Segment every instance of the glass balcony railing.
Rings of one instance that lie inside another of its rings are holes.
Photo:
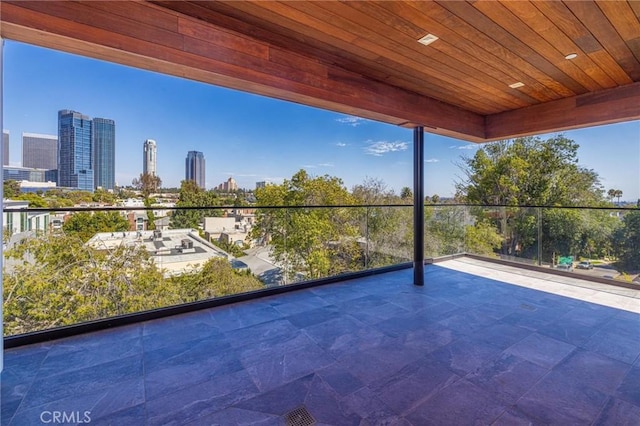
[[[4,207],[4,318],[6,335],[20,334],[243,293],[387,266],[411,261],[413,254],[412,206],[259,207],[151,208],[28,209],[23,206]]]
[[[636,284],[640,287],[640,209],[600,208],[514,207],[500,206],[439,205],[425,207],[425,256],[436,257],[458,253],[472,254],[514,262],[572,272],[584,277],[608,279],[613,283]]]
[[[4,205],[4,254],[3,275],[5,335],[14,335],[217,298],[405,263],[413,260],[413,206],[405,205],[263,207],[145,208],[141,207],[44,209],[26,208],[21,205]],[[626,285],[636,285],[640,279],[640,213],[639,209],[516,207],[497,207],[458,205],[426,205],[425,210],[425,258],[434,258],[465,253],[545,268],[553,268]]]

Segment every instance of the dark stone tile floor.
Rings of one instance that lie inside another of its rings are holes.
[[[426,268],[426,287],[411,286],[411,269],[359,279],[36,345],[7,350],[1,381],[1,425],[39,425],[56,411],[75,416],[75,424],[86,424],[85,411],[92,425],[284,425],[284,414],[303,405],[320,425],[640,425],[640,315],[496,281],[433,265]]]

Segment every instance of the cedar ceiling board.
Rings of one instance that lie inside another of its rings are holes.
[[[524,17],[515,15],[506,7],[502,3],[494,2],[489,3],[485,2],[476,2],[472,5],[523,43],[535,51],[535,53],[546,60],[560,70],[563,74],[567,76],[585,89],[575,93],[584,93],[591,91],[602,89],[602,87],[587,75],[573,63],[564,59],[565,54],[558,51],[554,46],[547,42],[544,38],[529,27]],[[557,78],[561,78],[561,75],[552,75]]]
[[[587,89],[565,74],[557,67],[509,32],[505,29],[501,27],[483,13],[466,2],[450,1],[440,1],[437,3],[463,19],[474,27],[499,43],[506,49],[521,57],[564,87],[570,90],[570,95],[584,93]]]
[[[498,114],[486,116],[487,130],[487,140],[494,140],[518,136],[523,136],[584,127],[592,125],[600,125],[640,119],[640,81],[628,85],[573,97]]]
[[[524,90],[512,91],[505,83],[513,79],[510,74],[511,68],[498,59],[484,51],[468,48],[470,43],[460,37],[450,38],[444,38],[444,26],[431,22],[427,25],[420,27],[411,21],[407,12],[411,13],[413,22],[425,16],[416,16],[414,9],[404,3],[394,2],[395,8],[395,13],[383,8],[379,7],[377,2],[360,2],[354,1],[345,3],[346,6],[367,14],[375,20],[371,28],[377,28],[381,25],[389,25],[389,31],[384,31],[399,41],[405,38],[414,55],[423,55],[428,50],[416,41],[426,33],[425,28],[433,28],[435,33],[439,34],[440,40],[436,43],[431,44],[429,48],[439,51],[429,58],[436,58],[443,55],[451,58],[450,60],[442,59],[442,63],[456,69],[467,69],[466,73],[479,76],[486,74],[490,80],[496,83],[491,85],[500,91],[509,93],[530,105],[559,98],[558,96],[550,97],[545,93],[538,94],[533,91]],[[541,85],[537,84],[542,89],[546,89]],[[353,19],[359,19],[355,15]],[[366,26],[366,22],[361,22]]]
[[[96,10],[105,11],[118,16],[128,19],[134,16],[140,22],[154,26],[173,32],[177,32],[177,17],[173,14],[159,8],[150,8],[141,2],[134,5],[130,5],[123,1],[110,1],[82,0],[81,3],[85,3],[90,7]]]
[[[402,16],[405,23],[398,26],[400,28],[409,28],[405,30],[408,35],[413,34],[415,41],[429,32],[439,35],[440,41],[431,45],[434,48],[445,52],[452,48],[459,49],[458,57],[476,58],[475,66],[489,67],[496,70],[494,76],[504,83],[511,81],[523,81],[526,85],[519,90],[540,102],[544,102],[560,98],[558,94],[545,86],[535,79],[528,76],[524,78],[514,71],[514,66],[501,58],[480,47],[472,41],[461,36],[436,20],[430,18],[428,14],[422,13],[416,13],[416,9],[406,3],[396,2],[379,2],[373,3],[349,2],[350,7],[367,7],[381,16],[377,19],[388,19],[387,17]],[[376,10],[385,10],[384,14]]]
[[[377,103],[370,100],[338,94],[348,86],[337,82],[333,90],[325,90],[266,75],[259,71],[202,57],[167,47],[102,30],[89,27],[87,25],[50,16],[11,4],[5,4],[2,10],[2,21],[17,22],[8,38],[20,40],[30,38],[33,43],[38,38],[39,29],[62,35],[73,45],[73,38],[115,49],[122,50],[115,58],[116,62],[128,65],[142,56],[150,56],[151,61],[141,67],[147,69],[156,70],[154,60],[162,60],[180,65],[181,72],[177,74],[191,79],[189,67],[199,69],[195,72],[202,76],[202,71],[209,71],[212,78],[206,82],[244,90],[248,84],[258,88],[270,86],[269,95],[296,102],[302,99],[310,105],[323,107],[341,112],[347,108],[360,110],[363,117],[390,117],[389,122],[395,123],[413,120],[441,130],[436,131],[451,135],[455,134],[464,139],[479,141],[484,137],[483,118],[447,104],[389,87],[384,87],[393,95],[377,99]],[[89,56],[100,58],[104,50],[96,49],[96,53]],[[381,84],[367,81],[360,84],[369,87]],[[5,29],[8,25],[3,25],[3,33],[7,34]],[[263,93],[262,88],[256,93]],[[66,50],[71,50],[67,44]],[[363,90],[361,94],[367,95]]]
[[[137,16],[144,16],[144,11],[139,9],[136,3],[126,3],[133,9],[129,19],[114,15],[110,12],[103,11],[93,8],[90,3],[84,3],[61,1],[43,1],[39,2],[25,1],[17,1],[20,7],[49,15],[55,17],[60,17],[95,28],[111,31],[116,28],[120,34],[147,41],[160,41],[164,45],[181,49],[183,41],[181,36],[175,32],[168,31],[154,26],[156,24],[146,24],[137,20]],[[176,19],[169,16],[164,20],[172,23]],[[9,0],[2,3],[11,4],[14,2]]]
[[[289,18],[268,10],[264,12],[260,9],[256,9],[254,4],[247,2],[236,3],[236,2],[230,3],[235,7],[242,8],[242,11],[249,13],[255,13],[257,14],[264,13],[267,18],[271,20],[282,20],[285,22],[289,22]],[[382,69],[392,69],[397,64],[387,65],[384,67],[380,67],[380,63],[389,60],[386,58],[380,58],[378,53],[370,56],[378,57],[377,64],[372,67],[379,67]],[[371,66],[350,67],[353,71],[359,72],[365,75],[371,72]],[[308,34],[312,33],[312,29],[306,26],[297,23],[293,26],[300,31],[304,31]],[[289,10],[280,5],[276,4],[271,6],[281,11],[284,10]],[[415,80],[420,80],[424,78],[424,75],[416,73]],[[449,78],[448,82],[441,83],[441,85],[446,85],[451,83],[451,78],[445,75],[444,78]],[[280,32],[285,33],[290,33],[291,31],[287,29],[279,29]],[[298,33],[294,34],[290,34],[287,36],[294,38],[299,37]],[[346,43],[349,49],[352,49],[358,46],[351,46],[350,43]],[[221,4],[217,2],[208,7],[216,7]],[[352,39],[356,36],[348,34],[347,38]],[[299,13],[295,16],[305,16]],[[423,90],[417,93],[425,93]],[[291,27],[293,24],[286,24]],[[324,34],[321,30],[319,34]]]
[[[260,58],[264,60],[268,60],[270,47],[268,44],[258,42],[230,32],[222,31],[219,29],[192,19],[185,19],[179,16],[178,21],[178,28],[177,32],[194,40],[204,40],[208,45],[212,44],[234,52],[235,51]],[[206,57],[206,51],[201,54]],[[187,47],[185,42],[185,48]]]
[[[570,96],[574,94],[571,90],[554,80],[535,66],[509,50],[453,13],[434,2],[417,2],[409,4],[422,14],[437,22],[441,22],[445,28],[449,29],[459,35],[462,39],[467,40],[476,45],[479,50],[500,58],[513,69],[513,81],[528,81],[532,79],[555,94],[555,98]],[[388,2],[387,7],[396,3]],[[514,77],[521,74],[523,78]]]
[[[381,58],[377,55],[372,55],[378,60],[368,65],[363,65],[359,64],[355,66],[347,64],[343,66],[366,75],[379,75],[386,72],[390,68],[397,68],[396,64],[393,65],[387,64],[384,68],[379,65],[387,62],[387,58]],[[255,5],[247,2],[232,2],[233,5],[242,8],[242,12],[260,14],[261,9],[255,10]],[[293,25],[297,27],[298,24],[291,24],[289,19],[273,13],[266,11],[262,14],[273,20],[284,20],[289,26]],[[437,93],[430,93],[437,99],[451,101],[452,95],[444,89],[440,89],[440,98]],[[497,108],[487,109],[487,102],[483,102],[483,105],[476,105],[476,112],[487,113],[505,108]],[[304,38],[311,39],[307,36],[302,36],[297,33],[293,34],[290,30],[279,28],[276,32],[289,34],[294,39]],[[227,6],[226,4],[219,2],[206,3],[208,8]],[[426,76],[418,74],[409,78],[418,81],[423,80]],[[407,87],[414,90],[418,93],[426,94],[425,90],[419,90],[421,88],[414,86]],[[464,105],[470,105],[475,101],[467,97],[468,101]],[[308,50],[308,46],[300,46],[301,51]],[[342,59],[337,59],[333,61],[342,64]],[[288,44],[281,41],[279,44],[285,46]],[[254,25],[264,25],[264,23],[258,23]],[[307,26],[302,27],[308,32]],[[433,77],[429,82],[434,83]],[[473,89],[470,86],[469,90]],[[399,74],[402,73],[395,71]]]
[[[498,103],[489,98],[480,96],[471,92],[467,92],[456,97],[456,105],[483,115],[497,111],[502,109]],[[374,79],[424,95],[425,87],[425,81],[419,78],[415,78],[411,76],[380,76],[373,70],[368,73]],[[432,97],[443,102],[452,101],[451,94],[444,88],[434,85],[429,87],[429,93],[433,95]],[[382,59],[378,62],[382,64],[386,64],[386,60]]]
[[[624,2],[612,2],[599,2],[598,6],[608,19],[615,27],[617,32],[625,42],[638,61],[640,61],[640,49],[637,43],[640,38],[640,21],[635,15],[628,3]]]
[[[382,82],[389,80],[386,78],[390,65],[381,66],[386,60],[375,55],[376,61],[348,62],[341,58],[328,56],[326,52],[297,41],[301,39],[323,46],[307,36],[296,33],[290,38],[279,35],[289,31],[270,24],[267,30],[257,27],[267,25],[266,21],[260,21],[255,17],[256,24],[250,25],[235,18],[237,14],[250,22],[255,21],[247,11],[254,5],[243,1],[243,11],[231,9],[223,2],[211,2],[195,4],[187,2],[168,2],[157,1],[153,3],[189,15],[193,15],[208,22],[228,28],[232,28],[245,34],[250,34],[261,40],[267,40],[280,46],[302,52],[310,52],[315,56],[331,63],[336,63],[348,69],[366,69],[368,75]],[[480,101],[466,96],[468,92],[460,95],[460,106],[483,114],[505,109],[493,104],[486,103],[488,98],[479,96]],[[403,75],[394,81],[404,81],[400,86],[424,95],[424,76],[411,76]],[[429,94],[442,101],[451,100],[451,93],[445,89],[430,90]],[[267,15],[272,19],[288,21],[287,17],[282,19],[279,15]],[[230,15],[222,15],[212,8],[223,10]],[[420,81],[419,86],[408,82],[413,80],[415,82]],[[441,82],[440,87],[446,87],[448,82]],[[301,28],[308,30],[305,26]]]
[[[640,2],[636,1],[630,1],[629,4],[631,8],[636,16],[639,21],[640,19]]]
[[[629,49],[616,30],[610,23],[606,17],[594,2],[580,2],[567,2],[565,3],[575,16],[581,20],[594,36],[621,66],[633,81],[640,81],[640,64],[633,54]]]
[[[578,46],[551,21],[530,2],[505,2],[504,5],[516,16],[520,17],[529,27],[543,38],[550,46],[554,46],[562,57],[555,60],[564,61],[568,61],[563,57],[571,53],[577,53],[579,50]],[[602,88],[611,88],[617,85],[615,81],[586,55],[580,55],[566,64],[572,64],[581,70]],[[595,89],[590,87],[591,91]]]
[[[584,53],[585,53],[613,79],[618,85],[622,85],[634,82],[615,60],[594,37],[591,33],[575,16],[567,7],[564,3],[554,0],[552,1],[538,1],[534,3],[536,7],[568,35]]]
[[[274,2],[260,3],[260,8],[256,9],[256,5],[250,2],[235,2],[225,3],[216,2],[212,3],[207,3],[207,7],[217,7],[223,5],[237,7],[242,11],[251,14],[263,14],[265,18],[270,21],[277,20],[283,21],[288,28],[277,30],[281,33],[287,34],[288,37],[299,38],[299,31],[304,31],[308,38],[309,34],[322,34],[323,37],[327,37],[327,31],[317,30],[298,23],[290,24],[291,16],[295,16],[299,19],[306,19],[306,23],[311,24],[315,22],[316,25],[328,25],[324,20],[311,18],[307,17],[304,12],[295,10],[292,13],[289,7]],[[458,82],[450,75],[452,70],[448,69],[439,73],[439,78],[444,79],[444,83],[439,83],[439,81],[432,82],[445,88],[452,84]],[[348,67],[351,69],[364,75],[370,74],[371,66],[362,66],[358,68]],[[391,60],[376,53],[372,56],[379,58],[376,62],[379,63]],[[384,69],[393,69],[399,66],[396,64],[387,64]],[[414,78],[423,79],[427,77],[423,74],[416,72]],[[348,49],[352,50],[359,47],[349,43],[346,43]],[[472,85],[466,85],[465,90],[471,91],[476,90]],[[350,33],[347,37],[350,41],[356,36]],[[432,94],[422,89],[419,93],[431,95]],[[418,69],[426,65],[424,64],[416,64]],[[296,31],[292,32],[288,27],[295,27]],[[395,52],[387,52],[390,56],[395,55]],[[452,94],[448,93],[448,99],[452,99]],[[344,31],[337,31],[333,33],[344,33]],[[279,14],[273,11],[278,11],[283,14]],[[374,64],[373,67],[380,66]],[[265,25],[261,23],[257,25]]]
[[[341,7],[341,3],[330,2],[330,3],[321,2],[322,6],[327,4],[331,7],[326,9],[314,2],[289,2],[284,9],[283,13],[292,9],[296,10],[296,16],[310,26],[314,25],[322,32],[333,33],[336,28],[348,28],[348,32],[353,35],[353,44],[377,53],[381,57],[385,57],[396,61],[398,69],[408,68],[417,70],[424,69],[428,81],[430,75],[436,76],[454,86],[464,90],[481,91],[496,99],[501,99],[502,103],[509,108],[522,107],[530,104],[521,100],[502,89],[503,84],[492,79],[481,80],[473,75],[473,71],[458,61],[450,61],[448,57],[429,53],[430,48],[425,46],[424,53],[412,50],[415,43],[417,49],[420,45],[411,41],[411,48],[407,48],[404,44],[376,32],[364,24],[368,21],[375,28],[376,24],[371,22],[368,16],[360,14],[349,20],[347,16],[353,9]],[[281,8],[281,3],[269,1],[261,3],[265,7]],[[390,32],[391,28],[380,28],[384,32]],[[366,70],[357,70],[366,75]],[[452,95],[455,99],[455,90]]]
[[[247,2],[238,3],[233,1],[229,4],[243,8],[241,10],[231,9],[228,4],[221,2],[209,2],[196,5],[184,2],[177,2],[166,4],[166,2],[154,2],[190,14],[197,14],[202,19],[229,27],[229,21],[234,20],[233,27],[245,33],[249,30],[243,22],[237,20],[236,16],[241,16],[245,19],[256,23],[250,27],[253,32],[259,31],[258,25],[263,26],[268,25],[273,28],[266,20],[260,21],[250,13],[258,14],[263,13],[271,20],[277,20],[284,21],[283,25],[292,25],[287,17],[256,9],[255,5]],[[451,90],[447,88],[452,82],[433,81],[434,85],[430,85],[429,92],[425,91],[424,80],[425,76],[416,72],[412,76],[395,71],[397,78],[385,78],[389,71],[398,68],[396,64],[391,63],[386,58],[375,55],[379,60],[370,63],[350,64],[341,59],[326,59],[340,64],[349,69],[357,70],[375,79],[385,82],[393,81],[401,87],[445,101],[453,101]],[[272,32],[262,31],[258,38],[273,41],[277,44],[295,50],[306,52],[311,51],[313,55],[326,58],[327,54],[305,45],[295,45],[297,39],[305,38],[309,40],[309,35],[302,35],[283,28],[275,28],[276,35]],[[494,101],[487,103],[488,97],[484,96],[469,96],[473,88],[470,87],[457,95],[457,104],[473,111],[483,114],[505,110],[505,106],[498,106]],[[219,9],[232,16],[230,20],[228,16],[221,17],[218,12],[214,12],[214,8]],[[279,37],[280,33],[288,33],[291,38]],[[300,31],[310,32],[307,27],[302,26]],[[310,40],[317,45],[317,40]],[[294,39],[293,44],[290,39]],[[436,90],[435,86],[439,86]]]
[[[326,10],[316,5],[326,3],[313,3],[313,8],[305,3],[304,8],[299,4],[294,6],[309,13],[324,21],[329,21],[341,27],[357,29],[358,40],[364,40],[376,50],[380,45],[388,50],[379,52],[381,57],[388,57],[397,51],[401,56],[395,58],[401,66],[408,65],[405,61],[411,61],[415,58],[419,61],[408,68],[428,70],[433,65],[438,71],[451,76],[462,82],[468,82],[469,87],[459,86],[464,91],[479,89],[491,94],[494,100],[496,95],[505,100],[504,106],[518,107],[537,103],[536,100],[520,92],[510,92],[505,89],[502,73],[499,77],[491,76],[480,76],[486,71],[468,66],[472,59],[465,62],[458,58],[463,54],[453,55],[431,46],[426,47],[418,43],[416,39],[398,31],[386,23],[374,18],[370,14],[375,5],[366,3],[366,13],[361,12],[357,7],[352,7],[358,2],[343,3],[329,2]],[[381,29],[379,33],[374,29]],[[458,96],[455,92],[451,96]],[[373,44],[368,42],[374,40]]]

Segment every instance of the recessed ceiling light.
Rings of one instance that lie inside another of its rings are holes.
[[[427,34],[427,35],[419,39],[418,42],[424,45],[428,45],[439,39],[438,37],[432,34]]]
[[[517,88],[525,86],[523,85],[525,84],[521,82],[517,82],[509,85],[510,88],[515,88],[513,89]]]
[[[565,59],[570,60],[575,59],[578,55],[575,53],[571,53],[567,55],[566,54]]]

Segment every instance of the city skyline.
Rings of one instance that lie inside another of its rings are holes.
[[[208,85],[14,42],[5,42],[5,128],[15,135],[21,132],[52,133],[51,113],[63,108],[72,108],[93,116],[109,116],[118,123],[118,139],[116,149],[116,183],[126,186],[141,173],[140,146],[148,138],[157,142],[157,173],[165,187],[177,187],[184,176],[179,165],[189,147],[215,160],[207,163],[205,185],[209,190],[232,176],[241,188],[254,188],[257,181],[279,182],[303,168],[313,175],[327,174],[340,177],[349,189],[369,178],[380,179],[397,192],[404,186],[412,187],[412,130],[356,117]],[[580,165],[597,171],[605,189],[614,188],[623,190],[623,199],[640,199],[640,121],[626,123],[567,131],[563,134],[578,143]],[[480,145],[426,133],[425,138],[425,193],[453,196],[455,182],[461,178],[460,155],[472,155]],[[130,101],[132,94],[145,101],[144,107]],[[10,159],[12,165],[17,165],[14,148]],[[29,102],[34,96],[39,102]]]

